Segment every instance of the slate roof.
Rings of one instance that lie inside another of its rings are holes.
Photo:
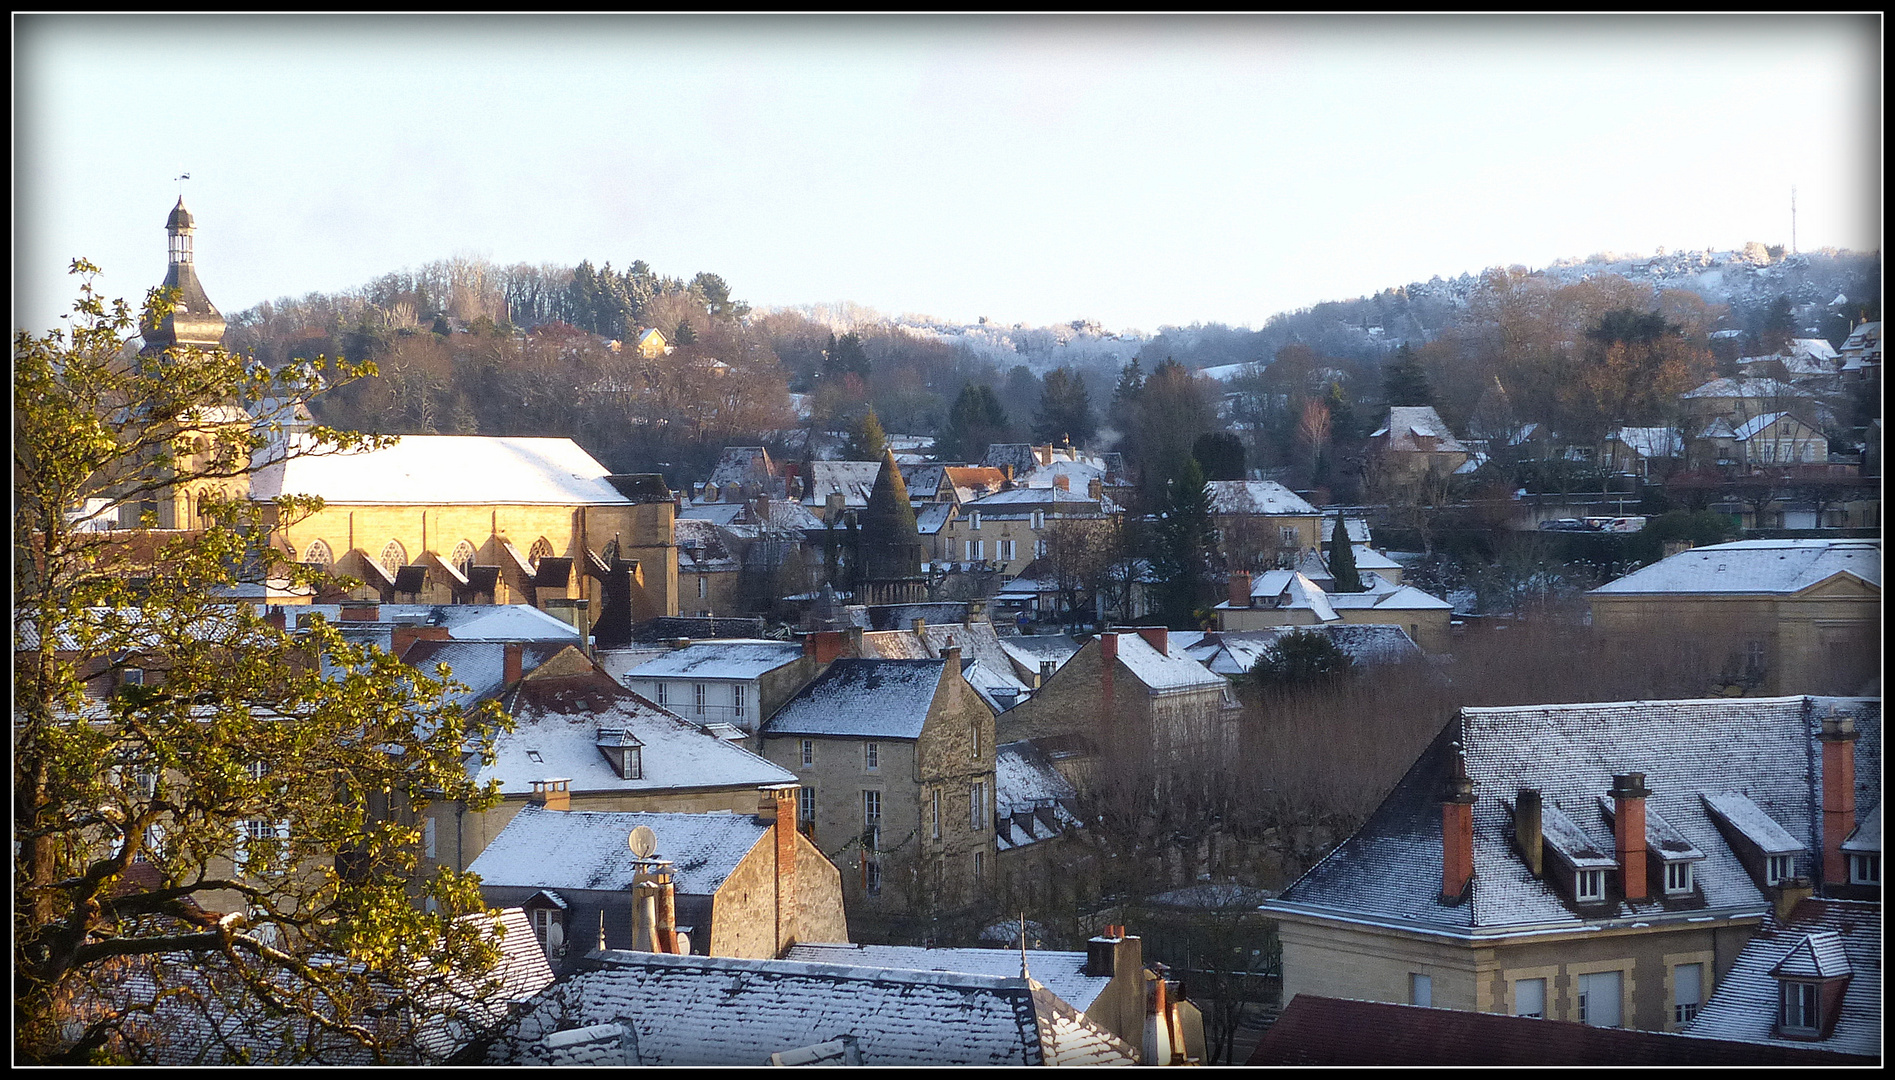
[[[1762,912],[1771,904],[1722,835],[1701,796],[1739,790],[1810,852],[1820,851],[1821,718],[1832,707],[1855,718],[1860,737],[1855,745],[1859,815],[1880,801],[1880,702],[1872,699],[1784,697],[1464,709],[1431,744],[1363,827],[1265,907],[1461,936],[1497,935],[1537,928],[1571,928],[1604,918],[1664,919]],[[1646,803],[1706,857],[1694,870],[1701,901],[1610,901],[1603,911],[1582,916],[1549,883],[1533,879],[1512,849],[1512,822],[1507,805],[1521,788],[1541,789],[1545,819],[1559,811],[1595,851],[1610,854],[1613,840],[1597,802],[1616,774],[1642,771],[1652,792]],[[1444,905],[1439,899],[1442,866],[1440,795],[1456,740],[1465,744],[1467,772],[1474,785],[1474,876],[1468,902]],[[1814,875],[1815,855],[1794,856],[1795,872]]]
[[[1225,515],[1253,514],[1258,515],[1293,515],[1314,516],[1319,513],[1315,507],[1279,483],[1265,480],[1225,480],[1207,482],[1206,486],[1214,514]]]
[[[1752,417],[1734,429],[1733,438],[1739,441],[1746,441],[1759,435],[1781,420],[1788,419],[1791,425],[1803,428],[1808,434],[1801,436],[1805,438],[1818,438],[1821,434],[1786,412],[1771,412]]]
[[[1751,379],[1722,377],[1711,381],[1681,395],[1684,399],[1725,398],[1757,399],[1762,398],[1808,398],[1808,393],[1790,384],[1769,378]]]
[[[770,641],[743,640],[695,642],[685,648],[673,650],[629,669],[619,677],[621,681],[646,678],[691,678],[733,680],[750,680],[797,660],[804,654],[801,644]]]
[[[1880,836],[1882,824],[1882,810],[1879,798],[1873,807],[1842,845],[1844,851],[1877,853],[1881,851]]]
[[[375,627],[385,632],[389,627],[400,625],[445,626],[451,639],[465,641],[555,642],[562,644],[578,644],[579,636],[575,627],[545,612],[524,604],[437,605],[415,604],[380,604],[374,621],[342,620],[342,606],[334,604],[287,605],[284,610],[293,628],[307,618],[319,614],[332,624],[348,629]]]
[[[1080,643],[1065,634],[1051,635],[1037,634],[1033,635],[1011,635],[998,638],[1002,650],[1018,665],[1027,672],[1037,674],[1041,662],[1051,660],[1062,666],[1080,647]]]
[[[1683,456],[1683,436],[1677,429],[1666,427],[1621,427],[1613,434],[1616,439],[1641,457],[1648,458],[1676,458]]]
[[[864,1066],[943,1065],[1134,1064],[1131,1049],[1033,980],[995,976],[773,960],[751,960],[606,951],[592,954],[600,969],[579,973],[528,1002],[522,1015],[483,1048],[488,1064],[555,1063],[543,1040],[557,1030],[612,1022],[626,1028],[617,1063],[648,1065],[764,1065],[773,1055],[851,1036]]]
[[[710,521],[680,518],[673,521],[679,573],[704,573],[737,572],[741,565],[729,550],[717,525]]]
[[[1881,556],[1879,543],[1871,539],[1850,540],[1793,539],[1789,540],[1750,540],[1691,549],[1671,556],[1594,589],[1588,595],[1687,594],[1721,593],[1732,594],[1797,593],[1842,572],[1853,576],[1879,589]]]
[[[624,688],[602,672],[587,676],[524,681],[501,702],[515,720],[514,730],[497,735],[495,762],[472,766],[475,781],[500,780],[502,794],[530,793],[532,780],[570,779],[572,793],[665,791],[679,789],[756,786],[796,781],[793,772],[708,733]],[[624,729],[641,743],[642,779],[621,779],[598,749],[596,741],[600,729]]]
[[[1167,642],[1167,651],[1160,652],[1134,632],[1127,630],[1118,633],[1118,661],[1151,691],[1158,693],[1210,689],[1222,691],[1227,684],[1224,679],[1209,672],[1180,648]]]
[[[1663,1065],[1819,1065],[1852,1064],[1860,1062],[1805,1045],[1762,1048],[1749,1043],[1478,1012],[1298,995],[1261,1039],[1247,1064],[1254,1066],[1437,1066],[1461,1068],[1489,1066],[1601,1066],[1609,1068]]]
[[[766,491],[773,481],[780,479],[766,449],[762,447],[724,447],[706,483],[721,487],[728,483],[765,485]]]
[[[1807,1047],[1872,1056],[1880,1052],[1882,1029],[1881,987],[1882,911],[1881,903],[1810,898],[1800,902],[1785,923],[1772,913],[1742,950],[1733,965],[1688,1029],[1689,1034],[1785,1047]],[[1831,1036],[1818,1042],[1775,1038],[1774,1028],[1779,1006],[1779,981],[1772,972],[1782,967],[1785,974],[1812,977],[1847,970],[1850,978]]]
[[[1300,631],[1318,633],[1327,637],[1359,664],[1374,665],[1420,660],[1423,654],[1404,629],[1393,624],[1355,624],[1331,623],[1317,626],[1286,626],[1247,631],[1228,631],[1206,634],[1184,650],[1214,673],[1229,678],[1247,673],[1260,657],[1284,635]]]
[[[1095,500],[1083,492],[1077,492],[1050,487],[1016,487],[976,499],[963,507],[963,514],[979,511],[983,514],[1027,513],[1034,509],[1043,509],[1050,513],[1066,514],[1091,512],[1116,513],[1122,509],[1107,496]]]
[[[1084,825],[1070,808],[1076,796],[1076,789],[1057,769],[1044,751],[1029,740],[1001,744],[996,749],[995,780],[997,849],[1002,851],[1018,849]]]
[[[1361,593],[1329,592],[1323,597],[1330,608],[1337,611],[1344,610],[1374,609],[1380,611],[1405,610],[1452,610],[1452,605],[1413,586],[1389,586],[1377,576],[1376,580],[1377,588]],[[1361,575],[1365,584],[1369,583],[1371,573],[1365,570]]]
[[[1420,452],[1423,448],[1415,441],[1419,437],[1434,437],[1437,441],[1431,452],[1467,452],[1467,448],[1455,438],[1450,429],[1432,406],[1391,407],[1386,423],[1372,434],[1371,438],[1388,436],[1388,449],[1398,451]]]
[[[918,739],[933,702],[945,661],[937,659],[871,660],[841,658],[782,707],[761,728],[762,735],[805,735]]]
[[[788,960],[863,968],[887,968],[920,972],[931,971],[1019,978],[1022,958],[1018,948],[937,948],[868,944],[796,944],[783,958]],[[1082,951],[1027,950],[1027,973],[1080,1012],[1090,1008],[1111,981],[1111,976],[1091,976],[1084,973],[1088,954]]]
[[[674,887],[680,894],[712,896],[744,858],[771,829],[752,816],[726,812],[688,813],[556,811],[529,805],[520,810],[467,868],[487,886],[565,890],[623,891],[630,888],[638,866],[627,841],[633,828],[650,827],[658,840],[654,858],[671,860]]]
[[[312,454],[264,466],[252,479],[250,498],[258,502],[289,494],[317,495],[333,505],[626,505],[632,501],[605,479],[611,472],[570,439],[455,435],[405,435],[389,449],[343,454]]]
[[[956,508],[951,502],[930,502],[918,505],[915,510],[918,535],[937,535],[954,516]]]
[[[424,641],[415,641],[400,657],[404,662],[430,677],[434,676],[436,664],[445,663],[451,670],[451,679],[467,686],[468,690],[455,693],[451,700],[463,706],[499,695],[505,690],[505,652],[508,643],[497,641]],[[521,671],[528,674],[569,646],[562,643],[530,642],[521,645]]]
[[[807,506],[824,507],[828,494],[842,492],[846,508],[866,508],[882,463],[879,461],[812,461],[806,464],[806,483],[802,503]]]

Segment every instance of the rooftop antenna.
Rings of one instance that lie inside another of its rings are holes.
[[[1026,938],[1026,923],[1023,910],[1019,914],[1020,926],[1021,977],[1025,979],[1030,978],[1028,968]]]

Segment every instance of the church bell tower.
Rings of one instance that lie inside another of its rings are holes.
[[[194,218],[180,197],[167,220],[168,248],[168,268],[163,284],[165,288],[177,290],[177,301],[172,311],[154,325],[141,325],[141,335],[145,342],[143,353],[154,354],[176,346],[194,346],[207,349],[221,347],[226,321],[208,299],[195,272],[193,258]]]

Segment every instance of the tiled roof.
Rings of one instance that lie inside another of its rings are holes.
[[[1739,441],[1746,441],[1758,435],[1780,420],[1789,418],[1793,424],[1808,428],[1786,412],[1771,412],[1752,417],[1734,429],[1733,437]],[[1815,429],[1809,429],[1813,435]]]
[[[649,827],[658,839],[653,858],[671,860],[674,885],[679,894],[712,896],[770,828],[751,816],[727,812],[675,813],[556,811],[530,805],[520,810],[467,868],[487,886],[565,890],[627,890],[638,867],[627,841],[634,827]]]
[[[462,705],[496,696],[505,690],[505,652],[509,643],[497,641],[415,641],[400,657],[404,662],[432,678],[437,664],[447,664],[451,671],[451,679],[467,686],[468,690],[454,695],[452,700]],[[520,645],[522,673],[530,673],[569,645],[557,643],[530,642]]]
[[[1250,514],[1263,515],[1294,515],[1313,516],[1319,513],[1312,505],[1277,482],[1261,480],[1208,481],[1206,488],[1215,514],[1226,515]]]
[[[1717,398],[1805,398],[1809,396],[1806,392],[1787,383],[1768,378],[1748,379],[1723,377],[1711,381],[1681,395],[1684,399]]]
[[[1080,648],[1080,644],[1068,635],[1007,635],[999,638],[1000,646],[1015,663],[1031,673],[1037,673],[1041,662],[1051,660],[1062,666]]]
[[[525,794],[534,780],[570,779],[572,792],[638,792],[701,788],[745,787],[795,781],[794,773],[709,733],[623,688],[601,672],[594,676],[525,681],[502,702],[516,721],[513,731],[498,734],[494,763],[475,765],[474,778],[478,784],[497,778],[503,794]],[[599,730],[623,729],[641,743],[641,779],[620,778],[596,745]]]
[[[763,735],[802,735],[918,738],[933,702],[944,664],[941,660],[886,660],[840,659],[783,706],[762,726]]]
[[[1700,797],[1714,817],[1735,830],[1766,854],[1798,854],[1809,851],[1808,845],[1792,836],[1764,810],[1741,793],[1720,791],[1701,793]]]
[[[557,1031],[610,1023],[624,1027],[615,1063],[645,1065],[763,1065],[775,1054],[851,1037],[864,1065],[949,1065],[1133,1064],[1130,1047],[1086,1019],[1037,982],[1021,978],[774,960],[752,960],[607,951],[592,954],[598,969],[579,973],[528,1002],[522,1013],[483,1048],[488,1064],[552,1063],[556,1059],[544,1041]]]
[[[951,503],[937,502],[920,504],[915,508],[917,531],[919,535],[937,535],[954,516],[956,507]]]
[[[1875,540],[1792,539],[1743,541],[1691,549],[1666,558],[1592,590],[1591,595],[1732,593],[1736,594],[1795,593],[1844,572],[1880,589],[1880,547]]]
[[[1879,902],[1807,899],[1799,903],[1786,923],[1771,913],[1742,951],[1689,1028],[1689,1034],[1789,1047],[1808,1047],[1847,1053],[1872,1055],[1880,1052],[1882,1031],[1881,987],[1882,907]],[[1776,1038],[1775,1026],[1779,1008],[1779,983],[1774,970],[1795,977],[1817,978],[1829,973],[1842,974],[1845,967],[1850,977],[1830,1036],[1817,1042]]]
[[[1387,422],[1370,437],[1388,436],[1388,449],[1399,451],[1418,451],[1424,449],[1416,440],[1422,437],[1430,437],[1438,440],[1432,448],[1432,452],[1466,452],[1467,448],[1457,440],[1448,427],[1432,406],[1390,407]]]
[[[1880,835],[1882,820],[1881,800],[1877,799],[1874,806],[1858,826],[1844,842],[1842,846],[1843,850],[1855,852],[1881,852]]]
[[[1683,436],[1677,429],[1666,427],[1621,427],[1614,433],[1617,440],[1641,456],[1647,458],[1672,458],[1681,457],[1683,453]]]
[[[757,483],[767,485],[777,478],[767,450],[761,447],[724,447],[707,483],[719,486],[734,482],[740,484]]]
[[[1324,599],[1330,608],[1337,611],[1371,609],[1382,611],[1407,610],[1452,610],[1451,604],[1411,586],[1388,586],[1377,577],[1379,587],[1372,591],[1359,593],[1335,592],[1326,593]],[[1366,571],[1361,574],[1366,584],[1371,574]]]
[[[264,501],[288,494],[316,495],[333,505],[624,505],[632,501],[606,480],[609,471],[570,439],[455,435],[404,435],[392,448],[345,454],[313,454],[265,466],[252,480],[250,498]]]
[[[995,782],[996,805],[1000,814],[1005,815],[1076,797],[1076,789],[1052,764],[1043,751],[1026,740],[999,744],[996,749]]]
[[[741,567],[728,548],[717,525],[710,521],[681,518],[674,521],[674,541],[677,547],[678,568],[680,573],[736,572]]]
[[[1712,820],[1703,797],[1737,789],[1811,852],[1820,850],[1821,755],[1816,749],[1822,718],[1832,707],[1856,720],[1857,807],[1866,812],[1880,800],[1880,701],[1870,699],[1787,697],[1464,709],[1422,755],[1363,827],[1268,905],[1277,908],[1464,935],[1578,926],[1599,918],[1661,919],[1713,912],[1755,914],[1771,904]],[[1539,788],[1546,820],[1557,810],[1595,852],[1611,853],[1613,840],[1597,798],[1611,788],[1614,775],[1642,771],[1652,792],[1646,803],[1706,858],[1695,866],[1700,897],[1689,911],[1662,897],[1634,904],[1613,899],[1600,914],[1582,915],[1545,881],[1533,879],[1512,847],[1512,821],[1507,805],[1522,788]],[[1474,786],[1474,875],[1469,902],[1445,905],[1439,899],[1442,865],[1440,796],[1456,741],[1464,743],[1466,767]],[[1794,856],[1796,872],[1814,873],[1814,855]]]
[[[1749,1043],[1478,1012],[1298,995],[1265,1034],[1247,1063],[1254,1066],[1441,1066],[1461,1069],[1486,1066],[1598,1066],[1614,1068],[1660,1065],[1727,1065],[1853,1064],[1858,1062],[1818,1049],[1788,1045],[1761,1047]]]
[[[933,948],[869,944],[795,944],[783,959],[862,968],[888,968],[920,972],[931,971],[1019,978],[1021,971],[1022,956],[1017,948]],[[1079,1011],[1090,1009],[1100,993],[1113,981],[1110,976],[1085,975],[1087,953],[1030,949],[1025,956],[1029,975]]]
[[[659,677],[668,678],[753,679],[799,659],[804,654],[801,644],[769,641],[709,641],[696,642],[681,649],[675,649],[628,670],[620,677],[621,681]]]

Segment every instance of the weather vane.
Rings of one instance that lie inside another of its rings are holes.
[[[184,173],[173,179],[179,184],[179,194],[180,200],[182,193],[182,182],[190,179],[191,178],[189,173]]]

